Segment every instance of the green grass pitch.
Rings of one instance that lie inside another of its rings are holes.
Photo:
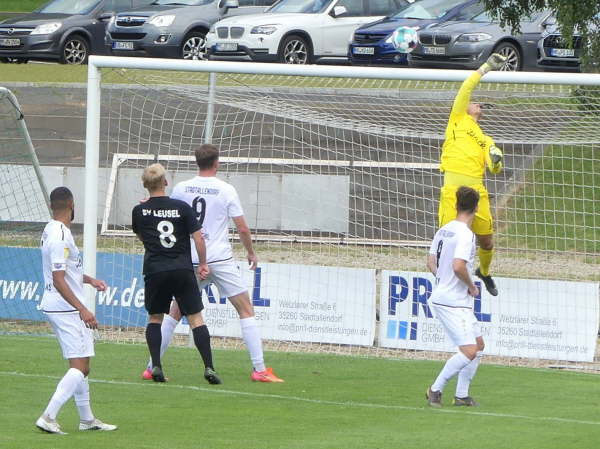
[[[139,377],[148,355],[143,345],[98,344],[90,378],[93,409],[99,418],[120,426],[117,432],[99,433],[77,432],[78,416],[71,400],[58,417],[66,436],[46,435],[34,428],[34,421],[43,410],[66,366],[60,355],[57,342],[49,337],[0,336],[2,399],[0,409],[3,430],[0,434],[0,447],[4,449],[117,448],[187,449],[332,448],[428,448],[595,449],[600,441],[600,377],[591,374],[482,365],[474,382],[472,391],[482,405],[475,409],[459,409],[449,405],[455,383],[447,387],[443,410],[428,409],[423,398],[425,389],[442,366],[442,362],[397,360],[309,354],[267,353],[267,359],[286,380],[286,384],[256,384],[249,380],[247,353],[243,351],[215,350],[217,368],[225,382],[220,386],[209,386],[201,377],[198,354],[191,348],[172,348],[165,357],[164,368],[171,381],[166,384],[154,384]]]

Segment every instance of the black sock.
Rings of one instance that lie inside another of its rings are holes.
[[[208,329],[206,325],[203,325],[192,329],[192,331],[195,345],[200,353],[203,361],[206,368],[214,369],[213,364],[212,358],[212,354],[210,342],[210,335]]]
[[[160,351],[162,339],[161,330],[161,323],[148,323],[146,330],[146,339],[147,343],[150,353],[152,361],[152,365],[155,366],[161,367],[160,355]]]

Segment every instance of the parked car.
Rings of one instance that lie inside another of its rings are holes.
[[[233,14],[250,14],[264,10],[266,6],[272,4],[275,0],[204,0],[156,0],[148,6],[137,10],[130,10],[116,15],[107,26],[106,43],[109,52],[114,55],[193,59],[205,59],[206,47],[206,35],[211,25],[226,15]]]
[[[509,29],[501,27],[499,23],[493,21],[486,11],[467,21],[458,23],[450,22],[420,31],[419,36],[420,43],[409,56],[409,66],[414,67],[431,67],[475,69],[485,62],[491,53],[500,53],[508,58],[502,70],[513,71],[536,68],[538,44],[543,32],[548,25],[547,19],[553,14],[548,10],[538,12],[520,22],[521,33],[517,35],[512,35]]]
[[[211,59],[229,59],[306,64],[327,59],[346,60],[348,43],[357,27],[392,14],[404,5],[409,4],[407,0],[280,0],[263,14],[225,18],[211,28],[207,37],[208,54]]]
[[[538,43],[537,65],[540,69],[545,70],[576,71],[580,71],[580,60],[582,45],[582,37],[576,33],[573,37],[571,45],[565,40],[556,25],[556,19],[552,17],[547,20],[548,26]]]
[[[66,64],[82,64],[87,62],[89,54],[105,54],[104,38],[106,24],[116,12],[148,4],[151,0],[53,0],[32,13],[6,20],[0,24],[0,62],[26,62],[30,60],[53,60]]]
[[[411,4],[407,5],[391,16],[359,28],[355,32],[348,50],[348,57],[353,64],[407,64],[407,55],[396,50],[391,43],[391,36],[395,29],[401,26],[413,28],[417,30],[427,29],[437,24],[452,21],[461,21],[470,19],[483,11],[484,7],[480,0],[418,0]]]

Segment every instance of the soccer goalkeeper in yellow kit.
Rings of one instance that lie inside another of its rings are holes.
[[[482,76],[491,70],[499,70],[505,62],[505,57],[493,53],[484,64],[464,81],[455,99],[449,119],[442,149],[440,170],[444,173],[444,184],[441,190],[439,210],[439,226],[441,227],[456,218],[456,192],[460,186],[468,186],[478,191],[480,195],[479,207],[473,222],[472,230],[477,236],[479,247],[478,251],[480,266],[475,273],[484,283],[490,295],[497,296],[498,292],[494,281],[489,272],[493,254],[493,222],[490,207],[489,196],[484,184],[485,167],[493,174],[499,173],[503,166],[503,155],[500,149],[496,147],[492,138],[484,134],[478,123],[482,113],[482,104],[470,102],[472,92],[479,82]]]

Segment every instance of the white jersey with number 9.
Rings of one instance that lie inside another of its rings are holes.
[[[184,201],[192,207],[201,226],[207,249],[207,262],[211,263],[231,259],[233,255],[231,244],[229,240],[229,219],[244,216],[237,192],[233,186],[215,177],[207,177],[197,176],[189,180],[178,183],[174,188],[171,194],[171,198]],[[193,264],[198,264],[198,257],[194,245],[191,246]]]

